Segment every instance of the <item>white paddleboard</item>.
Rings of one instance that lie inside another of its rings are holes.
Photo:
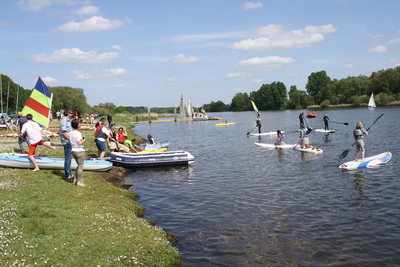
[[[336,130],[329,130],[321,129],[317,129],[313,131],[317,132],[332,133],[336,132],[334,131]]]
[[[248,135],[255,136],[270,135],[275,135],[278,133],[275,131],[269,131],[271,132],[259,133],[251,133]],[[286,132],[282,131],[280,132],[283,134]]]
[[[254,144],[256,144],[258,146],[269,148],[292,148],[296,145],[293,144],[289,144],[281,145],[270,144],[260,143],[254,142]]]
[[[294,150],[301,151],[301,152],[305,152],[315,154],[319,154],[323,153],[323,150],[318,148],[313,148],[315,149],[310,148],[302,149],[299,144],[298,146],[294,148]]]
[[[340,169],[353,170],[361,168],[366,168],[376,166],[386,162],[390,161],[392,157],[392,153],[390,152],[383,152],[385,153],[378,154],[370,157],[364,158],[363,162],[362,163],[360,159],[357,161],[351,161],[344,163],[339,166]]]

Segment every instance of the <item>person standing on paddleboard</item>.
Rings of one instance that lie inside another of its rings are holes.
[[[256,127],[258,127],[258,131],[260,135],[261,133],[261,120],[258,116],[255,120],[256,120]]]
[[[301,129],[301,126],[305,124],[304,121],[304,114],[302,111],[299,116],[300,126]]]
[[[323,119],[325,128],[323,129],[328,130],[329,130],[329,118],[325,112]]]
[[[359,153],[361,150],[361,159],[362,163],[364,161],[365,153],[364,135],[368,135],[368,133],[363,127],[363,126],[362,122],[357,122],[355,130],[353,131],[353,135],[355,140],[356,146],[356,156],[355,161],[358,161]]]

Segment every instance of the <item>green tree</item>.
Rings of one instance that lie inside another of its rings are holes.
[[[126,111],[126,108],[122,106],[120,106],[114,109],[114,113],[118,114],[122,113]]]
[[[316,103],[321,103],[323,99],[322,98],[322,92],[331,81],[330,77],[328,77],[325,71],[318,71],[320,72],[313,73],[309,76],[308,77],[308,81],[306,85],[307,92],[309,95],[314,97],[315,104]],[[325,94],[327,93],[326,91]]]
[[[81,114],[87,113],[91,109],[87,102],[85,94],[83,89],[79,88],[75,88],[64,86],[58,86],[56,87],[49,87],[49,90],[53,93],[52,112],[54,113],[59,110],[62,109],[70,108],[75,111],[76,110]]]
[[[225,104],[221,101],[218,101],[216,102],[213,101],[209,104],[204,105],[204,109],[208,112],[219,112],[228,111],[229,109],[229,105]]]
[[[245,111],[252,110],[250,99],[248,94],[246,93],[237,93],[233,98],[230,106],[230,110],[233,111]]]

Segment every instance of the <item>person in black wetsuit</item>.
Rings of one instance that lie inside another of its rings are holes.
[[[304,114],[302,111],[299,116],[300,123],[300,127],[301,129],[301,125],[305,125],[304,120]]]
[[[329,118],[326,113],[325,113],[323,118],[325,130],[329,130]]]

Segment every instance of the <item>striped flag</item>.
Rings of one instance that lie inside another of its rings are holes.
[[[22,111],[23,115],[32,114],[33,116],[33,121],[37,122],[42,127],[48,128],[51,109],[52,99],[52,94],[43,81],[40,77],[39,77],[35,87],[32,90],[31,94],[26,103]]]

